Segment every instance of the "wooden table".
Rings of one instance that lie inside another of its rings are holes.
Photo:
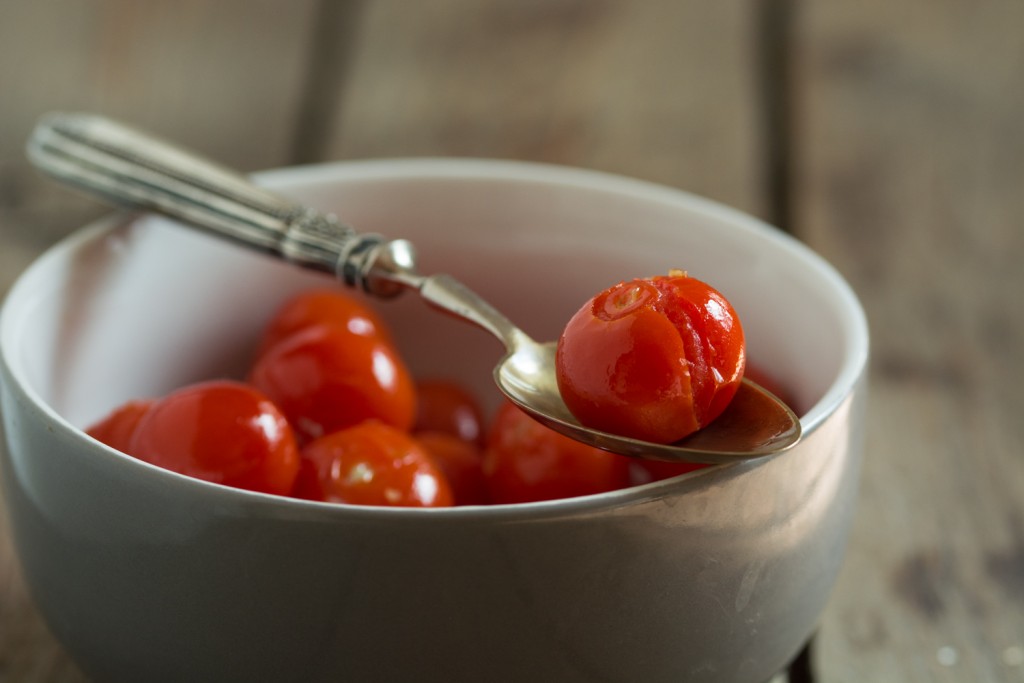
[[[523,158],[609,170],[691,190],[759,215],[798,236],[837,266],[860,295],[872,326],[871,396],[861,505],[844,570],[822,621],[811,662],[815,681],[1024,681],[1024,432],[1018,388],[1024,384],[1024,98],[1024,2],[1004,1],[866,0],[854,3],[789,0],[531,0],[433,0],[153,2],[0,0],[0,289],[5,290],[34,255],[102,209],[37,179],[20,151],[36,117],[48,109],[89,109],[133,121],[245,169],[345,158],[426,155]],[[49,634],[27,596],[7,535],[0,524],[0,683],[80,682],[82,676]]]

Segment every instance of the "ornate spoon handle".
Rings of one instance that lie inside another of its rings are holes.
[[[298,265],[332,273],[347,284],[381,297],[395,296],[406,288],[416,289],[426,302],[479,326],[500,339],[510,350],[526,337],[497,310],[450,276],[441,274],[424,277],[416,273],[414,247],[405,240],[388,240],[377,234],[361,234],[336,220],[252,184],[242,175],[188,151],[114,121],[92,114],[54,113],[40,120],[27,145],[28,156],[38,168],[66,183],[124,206],[161,213],[235,242],[281,257]]]
[[[102,117],[90,114],[54,113],[41,119],[27,145],[28,156],[37,167],[65,182],[128,207],[163,213],[244,245],[274,254],[295,264],[336,274],[343,281],[381,296],[395,295],[406,285],[392,280],[414,273],[413,253],[408,242],[387,250],[389,258],[406,262],[374,265],[384,239],[378,235],[361,235],[335,219],[290,201],[268,190],[255,186],[244,176],[144,133]]]

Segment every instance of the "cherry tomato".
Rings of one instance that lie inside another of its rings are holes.
[[[274,345],[296,332],[315,325],[330,325],[344,328],[354,334],[371,337],[378,337],[386,341],[391,342],[390,332],[377,313],[357,299],[340,291],[332,289],[315,289],[300,293],[284,303],[270,320],[265,329],[257,357]]]
[[[674,270],[668,275],[619,283],[588,301],[571,319],[559,341],[556,357],[557,383],[568,408],[583,425],[613,433],[659,443],[671,443],[709,423],[723,411],[736,392],[744,372],[745,350],[742,328],[732,305],[718,292],[703,282]]]
[[[208,481],[250,490],[283,495],[291,492],[299,465],[299,453],[292,430],[284,417],[269,399],[249,386],[233,381],[211,381],[182,388],[155,402],[139,421],[127,451],[132,456],[167,469]]]
[[[596,449],[564,436],[540,424],[511,403],[505,403],[499,410],[489,431],[484,460],[484,471],[492,501],[496,503],[515,503],[559,499],[604,492],[626,487],[631,485],[628,458]]]
[[[311,440],[371,419],[376,419],[406,431],[412,426],[416,408],[413,381],[408,370],[391,345],[379,338],[360,335],[340,327],[317,325],[295,333],[271,347],[257,361],[250,372],[249,381],[278,405],[302,439]]]
[[[437,379],[419,381],[416,386],[417,398],[417,414],[413,429],[414,432],[443,432],[451,434],[465,441],[481,445],[483,441],[483,414],[476,399],[466,389],[454,382]]]
[[[86,429],[86,433],[90,436],[107,445],[123,452],[128,451],[132,437],[141,418],[147,413],[155,402],[151,400],[133,400],[122,405],[101,420]]]
[[[355,426],[329,434],[308,444],[302,451],[304,466],[294,495],[306,499],[362,505],[418,507],[440,507],[453,505],[452,491],[442,471],[421,446],[405,433],[378,421],[367,421]]]
[[[418,432],[413,435],[416,441],[426,450],[443,472],[451,487],[455,505],[478,505],[488,503],[487,486],[484,478],[482,453],[476,445],[449,433],[441,432]]]

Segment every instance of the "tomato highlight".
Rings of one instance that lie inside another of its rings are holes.
[[[442,471],[423,447],[402,431],[380,422],[371,420],[325,436],[310,443],[302,451],[304,467],[295,491],[296,496],[311,500],[362,505],[402,507],[442,507],[454,504],[451,489]]]
[[[669,275],[623,282],[605,290],[583,305],[568,323],[557,344],[556,367],[559,389],[569,410],[584,426],[655,443],[673,443],[710,423],[724,410],[740,385],[745,365],[745,343],[738,315],[726,299],[707,284],[676,270]]]
[[[259,357],[249,374],[249,382],[269,396],[289,419],[302,440],[312,440],[368,420],[378,420],[402,430],[408,430],[414,422],[416,401],[412,378],[406,366],[391,345],[378,338],[355,334],[346,329],[323,325],[317,325],[302,330],[282,340]]]
[[[157,401],[140,419],[125,452],[132,456],[169,470],[219,484],[260,492],[284,495],[291,491],[299,466],[299,454],[292,428],[277,408],[266,396],[249,386],[234,381],[210,381],[182,388]]]

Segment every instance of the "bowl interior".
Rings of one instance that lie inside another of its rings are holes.
[[[563,325],[587,298],[619,280],[682,268],[714,285],[732,301],[743,322],[751,361],[778,379],[794,394],[806,429],[811,429],[844,397],[863,368],[867,344],[862,312],[846,286],[832,269],[798,243],[744,215],[677,191],[596,173],[520,163],[443,160],[400,160],[337,164],[265,173],[258,180],[340,217],[360,231],[411,239],[419,251],[421,272],[450,272],[487,299],[538,340],[556,339]],[[263,324],[284,298],[306,287],[333,283],[330,277],[304,271],[151,216],[129,220],[115,216],[69,238],[37,262],[10,292],[0,324],[1,351],[13,374],[54,418],[82,428],[127,399],[159,395],[186,383],[216,376],[243,376]],[[396,301],[373,302],[392,325],[401,349],[417,376],[447,376],[466,382],[493,408],[499,399],[489,373],[503,350],[487,334],[433,311],[409,294]]]

